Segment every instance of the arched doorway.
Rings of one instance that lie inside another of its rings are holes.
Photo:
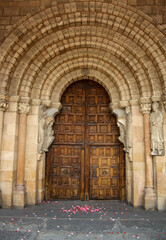
[[[56,116],[53,128],[55,136],[55,139],[49,150],[46,159],[46,199],[79,199],[83,200],[96,199],[125,199],[125,164],[123,150],[123,146],[118,139],[119,135],[119,129],[116,122],[116,117],[111,114],[109,107],[110,99],[105,89],[96,82],[88,80],[82,80],[71,84],[65,91],[61,99],[62,109],[60,113]]]

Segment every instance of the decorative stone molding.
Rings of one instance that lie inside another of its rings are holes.
[[[38,153],[41,154],[48,151],[49,146],[51,145],[54,139],[54,132],[52,128],[53,126],[55,115],[58,114],[61,107],[61,105],[60,103],[58,108],[49,108],[47,109],[46,105],[40,105],[39,108],[39,130],[38,147]]]
[[[21,102],[20,104],[19,102],[18,110],[20,114],[28,114],[30,110],[30,107],[29,103],[27,103]]]
[[[161,99],[161,95],[159,91],[154,91],[153,94],[152,99],[151,97],[152,101],[153,102],[159,102]]]
[[[109,104],[109,108],[112,112],[113,110],[114,109],[118,109],[119,107],[119,102],[112,102]],[[120,108],[121,108],[121,107],[120,106]]]
[[[148,97],[142,97],[140,100],[140,110],[142,114],[145,114],[150,113],[151,109],[151,99]]]
[[[135,100],[133,99],[129,101],[129,102],[131,106],[135,106],[139,105],[139,100]]]
[[[89,75],[90,71],[88,68],[83,68],[81,71],[82,75],[85,76]]]
[[[41,104],[41,100],[39,99],[33,99],[31,104],[33,105],[31,106],[39,106]]]
[[[20,96],[11,96],[10,98],[10,102],[19,102],[20,100]]]
[[[2,99],[0,99],[0,111],[6,111],[6,110],[8,107],[8,102],[6,100]]]
[[[42,105],[45,105],[47,107],[51,107],[51,100],[50,100],[44,99],[46,100],[42,100]]]
[[[120,108],[124,108],[128,106],[129,102],[127,101],[120,101],[119,104]]]

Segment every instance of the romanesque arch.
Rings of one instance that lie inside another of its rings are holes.
[[[135,9],[117,1],[104,2],[99,0],[79,2],[75,0],[62,2],[55,1],[30,13],[15,24],[5,35],[1,41],[0,50],[0,84],[2,130],[5,125],[13,129],[11,134],[4,130],[0,140],[4,142],[1,149],[2,170],[6,168],[6,158],[10,162],[8,171],[2,173],[6,176],[10,170],[12,174],[8,183],[10,191],[5,190],[6,182],[2,179],[1,184],[3,199],[7,199],[7,206],[13,205],[13,189],[16,184],[23,184],[26,179],[27,200],[24,199],[24,186],[21,190],[21,196],[18,188],[17,193],[24,202],[33,203],[43,198],[43,164],[44,155],[39,156],[37,151],[38,145],[39,106],[44,105],[47,112],[47,125],[51,121],[60,108],[60,98],[64,91],[72,82],[86,78],[99,82],[107,91],[112,101],[111,108],[117,115],[120,126],[124,129],[128,126],[125,109],[129,107],[133,117],[132,122],[133,135],[132,156],[133,163],[128,163],[128,171],[134,175],[128,173],[128,201],[136,205],[143,205],[142,197],[146,179],[142,173],[139,185],[130,186],[132,176],[136,181],[141,169],[146,167],[146,153],[143,138],[144,131],[143,124],[147,120],[145,115],[150,112],[151,101],[165,101],[166,81],[166,59],[165,52],[166,46],[164,30],[154,22],[150,17]],[[25,155],[25,164],[18,166],[18,162],[23,160],[19,156],[20,147]],[[25,173],[19,180],[18,171],[19,167],[25,168]],[[33,170],[34,176],[28,176],[31,160],[33,164]],[[6,147],[5,142],[10,138],[13,144],[11,148]],[[22,149],[19,144],[18,136],[25,140]],[[161,201],[165,201],[164,192],[160,189]],[[135,142],[135,137],[139,131],[140,137]],[[136,191],[140,191],[139,197],[134,196]],[[14,122],[7,121],[12,115]],[[32,147],[30,136],[33,131]],[[140,106],[144,115],[144,121],[140,110]],[[14,205],[22,205],[21,200]],[[138,150],[139,146],[141,150],[140,156]],[[33,189],[31,190],[31,183],[33,183]],[[24,134],[20,135],[24,128]],[[139,171],[136,170],[138,164]]]

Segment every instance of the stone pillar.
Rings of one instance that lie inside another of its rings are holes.
[[[145,210],[153,209],[156,208],[156,193],[154,188],[153,169],[153,160],[151,154],[151,148],[150,129],[150,116],[151,106],[151,102],[150,98],[146,97],[148,98],[143,97],[145,98],[141,98],[140,105],[141,111],[143,115],[144,119],[144,134],[145,152],[145,182],[144,201],[144,206]]]
[[[0,98],[0,151],[1,153],[2,138],[3,123],[4,119],[4,113],[6,110],[8,106],[8,102],[4,99],[6,98],[2,98],[1,100]]]
[[[6,110],[8,106],[7,100],[6,102],[5,97],[4,97],[0,99],[0,175],[1,173],[1,156],[2,140],[3,126],[4,124],[3,125],[4,120],[4,113]],[[0,209],[2,206],[2,192],[0,188]]]
[[[17,168],[16,185],[14,191],[13,205],[16,207],[24,207],[26,203],[26,189],[24,181],[24,174],[25,168],[24,170],[25,160],[25,156],[26,138],[27,118],[27,113],[28,115],[30,108],[29,103],[29,99],[28,97],[27,102],[20,102],[19,105],[19,115],[20,113],[19,120],[19,127],[18,146],[18,151]]]

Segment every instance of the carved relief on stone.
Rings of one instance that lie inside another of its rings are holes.
[[[150,113],[151,109],[151,99],[148,97],[142,97],[140,100],[140,112],[141,110],[142,114],[145,114]]]
[[[119,128],[120,132],[120,136],[118,137],[119,141],[123,143],[124,145],[124,150],[126,147],[126,131],[125,127],[122,123],[118,122],[117,124]]]
[[[2,99],[0,99],[0,111],[6,111],[6,110],[8,107],[8,102],[6,100]]]
[[[44,151],[44,146],[46,131],[46,116],[47,118],[46,111],[46,107],[43,105],[42,104],[39,108],[39,130],[38,145],[38,151],[41,155]]]
[[[119,128],[120,132],[119,141],[123,143],[124,147],[124,150],[128,155],[129,160],[132,161],[132,115],[130,106],[126,106],[127,103],[125,101],[126,110],[125,112],[124,108],[122,109],[111,109],[112,111],[117,117],[117,124]],[[110,107],[111,108],[111,104]]]
[[[111,103],[110,106],[109,106],[113,114],[115,114],[115,115],[117,118],[117,124],[119,128],[120,134],[120,136],[118,138],[121,143],[123,143],[124,147],[124,151],[126,148],[126,114],[124,109],[117,108],[113,108],[113,106]]]
[[[20,114],[28,114],[30,110],[30,106],[29,103],[27,103],[21,102],[23,103],[19,103],[19,105],[18,109]]]
[[[126,106],[126,148],[125,150],[128,154],[129,160],[132,161],[132,115],[131,110],[129,105],[127,108]]]
[[[55,122],[51,121],[48,125],[47,127],[46,136],[45,134],[44,149],[42,149],[46,152],[47,152],[49,147],[52,143],[54,139],[54,133],[53,128],[52,130],[53,124]]]
[[[159,108],[159,103],[157,102],[153,102],[152,107],[152,112],[150,114],[150,123],[151,141],[151,155],[159,155],[159,156],[164,154],[164,149],[163,132],[163,117],[162,113]]]
[[[53,128],[54,118],[57,112],[58,114],[59,110],[58,108],[48,108],[47,110],[45,105],[41,105],[39,108],[39,131],[38,146],[38,150],[39,154],[41,154],[48,151],[49,146],[51,145],[54,139],[54,132],[52,128]]]

